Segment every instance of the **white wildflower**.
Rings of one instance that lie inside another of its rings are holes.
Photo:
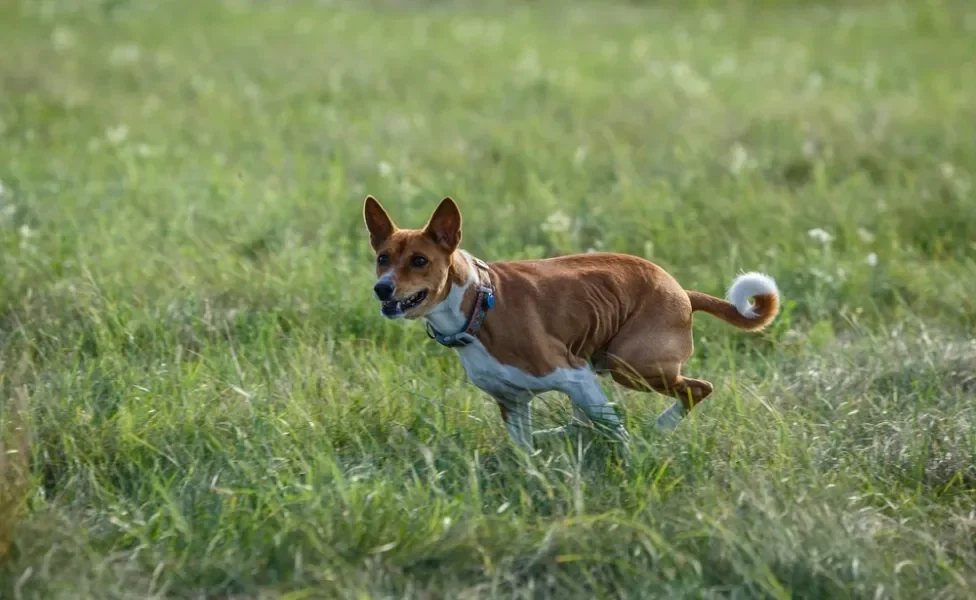
[[[869,266],[873,267],[877,266],[878,262],[878,257],[876,253],[872,252],[866,256],[866,262]]]
[[[20,238],[20,248],[23,249],[27,248],[30,239],[32,235],[32,232],[30,228],[26,223],[20,226],[18,231]]]
[[[707,30],[712,31],[717,31],[724,25],[724,18],[722,14],[713,10],[709,10],[703,17],[702,23]]]
[[[122,143],[127,139],[129,132],[128,126],[121,124],[109,128],[106,132],[106,138],[112,145],[118,145]]]
[[[955,168],[951,163],[945,162],[940,165],[940,169],[942,176],[946,179],[951,179],[955,173]]]
[[[522,78],[530,80],[538,78],[542,73],[542,66],[537,52],[533,49],[529,49],[520,56],[515,66],[516,71]]]
[[[710,87],[708,81],[702,78],[685,62],[678,62],[671,65],[671,73],[673,81],[679,85],[685,92],[691,95],[701,95],[707,92]]]
[[[814,228],[807,232],[808,236],[824,245],[829,244],[833,240],[833,236],[828,232],[821,228]]]
[[[643,59],[648,55],[651,49],[651,43],[649,39],[644,37],[634,39],[631,45],[631,55],[633,59]]]
[[[737,174],[747,167],[751,166],[752,162],[745,147],[738,143],[736,143],[732,149],[729,164],[729,169],[733,174]]]
[[[210,94],[215,89],[215,84],[213,80],[207,77],[202,76],[198,74],[194,74],[190,79],[190,87],[196,92],[202,95]]]
[[[828,283],[834,283],[835,279],[833,275],[820,269],[816,268],[811,268],[810,272],[815,278]]]
[[[588,149],[584,146],[579,146],[576,150],[573,157],[573,164],[578,167],[583,164],[588,154]]]
[[[391,177],[393,173],[393,167],[389,163],[385,161],[380,161],[377,166],[379,173],[382,177],[387,178]]]
[[[713,75],[718,76],[730,75],[736,71],[738,66],[735,58],[731,56],[725,56],[718,64],[713,67],[712,72]]]
[[[261,91],[260,87],[256,84],[252,82],[247,82],[244,86],[243,90],[244,94],[250,98],[256,98],[261,95]]]
[[[651,60],[646,62],[646,71],[649,76],[656,79],[660,79],[663,78],[666,72],[666,64],[662,61]]]
[[[875,236],[873,233],[862,227],[857,228],[857,234],[861,241],[866,243],[870,243],[875,240]]]
[[[53,32],[51,38],[52,44],[57,51],[63,51],[69,49],[75,45],[76,40],[76,36],[72,30],[63,26],[57,26]]]
[[[114,48],[111,53],[109,59],[111,64],[118,66],[133,64],[139,60],[141,56],[141,50],[137,45],[131,44],[126,44]]]
[[[561,210],[558,210],[550,215],[542,225],[542,230],[551,233],[564,233],[569,231],[572,225],[572,221],[570,217]]]
[[[804,141],[802,148],[802,152],[804,156],[808,157],[812,157],[816,155],[817,151],[817,145],[815,141],[809,138]]]
[[[646,241],[644,244],[644,257],[650,259],[653,255],[654,249],[654,245],[652,241]]]

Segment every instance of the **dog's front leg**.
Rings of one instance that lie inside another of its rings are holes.
[[[493,395],[498,403],[508,432],[513,441],[529,454],[533,453],[532,424],[530,405],[533,395],[527,392],[519,392],[502,395]]]
[[[580,375],[569,380],[560,389],[569,396],[574,406],[599,428],[603,430],[620,443],[625,457],[629,455],[628,445],[630,437],[619,416],[609,401],[594,373],[580,370],[576,372]]]

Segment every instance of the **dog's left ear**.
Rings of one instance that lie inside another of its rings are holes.
[[[462,223],[460,211],[453,199],[449,197],[445,197],[434,211],[423,231],[429,235],[439,244],[449,252],[454,252],[460,244],[461,238],[461,227]]]

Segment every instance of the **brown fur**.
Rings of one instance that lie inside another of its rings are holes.
[[[670,274],[649,260],[620,253],[595,253],[542,259],[489,263],[491,281],[496,291],[496,307],[489,311],[477,336],[494,359],[535,376],[543,376],[558,368],[578,368],[591,361],[600,372],[610,374],[616,382],[632,389],[657,392],[680,399],[688,410],[712,393],[711,383],[681,376],[681,369],[693,353],[692,312],[704,311],[748,332],[761,330],[774,319],[780,307],[776,295],[756,296],[754,309],[760,316],[751,320],[741,315],[731,303],[704,293],[684,290]],[[462,284],[468,271],[464,255],[456,251],[461,240],[461,214],[453,200],[445,198],[422,230],[400,230],[375,199],[367,196],[364,215],[374,250],[390,255],[396,278],[397,297],[405,297],[422,289],[430,290],[427,300],[407,314],[407,318],[420,318],[448,295],[451,283]],[[431,260],[425,269],[411,267],[410,258],[418,253]],[[475,295],[470,289],[462,307],[469,313]],[[377,276],[388,270],[377,266]]]

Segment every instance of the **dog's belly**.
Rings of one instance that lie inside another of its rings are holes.
[[[515,367],[502,364],[489,353],[481,342],[476,340],[471,344],[459,350],[458,354],[469,381],[480,389],[493,396],[505,398],[545,392],[559,388],[563,378],[558,369],[551,374],[540,377],[531,375]]]

